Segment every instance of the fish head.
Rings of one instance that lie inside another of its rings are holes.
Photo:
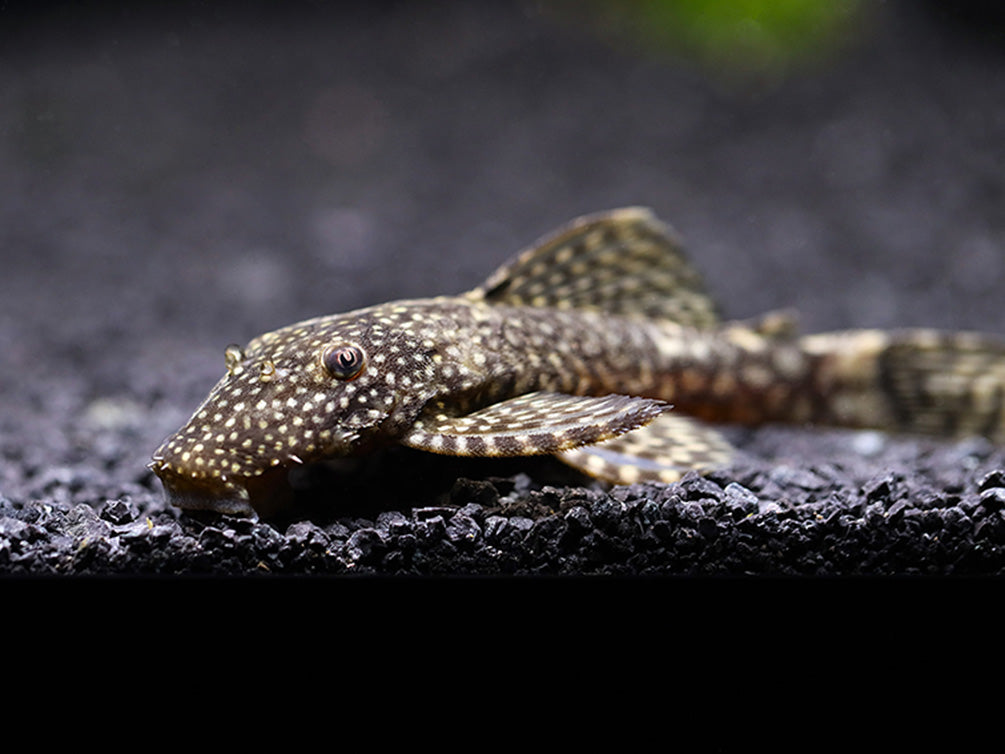
[[[224,353],[227,371],[184,426],[167,438],[153,455],[150,467],[161,479],[169,502],[181,508],[213,510],[228,513],[268,515],[285,506],[292,495],[287,477],[290,469],[329,459],[358,455],[394,441],[407,429],[440,384],[444,365],[437,333],[442,327],[433,316],[417,316],[408,305],[388,305],[310,320],[258,336],[245,347],[229,346]]]

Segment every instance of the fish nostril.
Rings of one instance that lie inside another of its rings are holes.
[[[262,382],[270,382],[275,376],[277,371],[274,363],[270,360],[266,360],[261,363],[259,379]]]
[[[243,351],[239,345],[235,344],[231,344],[226,347],[224,354],[225,360],[225,365],[229,374],[233,375],[238,367],[245,358]]]

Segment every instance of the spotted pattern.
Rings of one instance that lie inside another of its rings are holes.
[[[707,293],[701,276],[686,257],[679,239],[673,231],[644,208],[625,208],[576,220],[560,231],[537,242],[491,276],[482,287],[473,292],[476,297],[506,305],[592,310],[670,320],[693,327],[708,327],[719,319],[714,303]]]
[[[224,375],[185,425],[163,442],[151,461],[171,501],[180,507],[263,514],[280,508],[290,468],[327,459],[362,454],[393,442],[445,454],[490,456],[552,453],[586,473],[617,482],[674,479],[689,468],[706,469],[729,461],[729,443],[698,420],[754,424],[770,421],[818,422],[945,433],[977,432],[1005,441],[1005,346],[986,336],[858,331],[799,337],[791,315],[775,312],[752,322],[723,323],[674,234],[645,210],[631,208],[578,219],[502,267],[477,289],[461,295],[395,302],[293,324],[224,350]]]
[[[429,451],[454,455],[503,456],[548,454],[583,445],[613,438],[643,426],[668,408],[663,402],[620,395],[586,398],[557,393],[535,392],[517,397],[459,417],[438,413],[420,417],[401,441],[405,445]]]

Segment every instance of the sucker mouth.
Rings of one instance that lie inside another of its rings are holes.
[[[231,452],[226,457],[234,468],[230,471],[215,465],[198,465],[183,452],[171,447],[171,438],[162,443],[147,465],[161,480],[167,503],[180,509],[194,511],[200,510],[252,518],[268,517],[292,508],[296,492],[290,478],[291,471],[295,475],[320,460],[331,456],[342,457],[355,450],[352,444],[360,436],[356,431],[337,438],[337,443],[318,451],[307,453],[293,447],[283,454],[266,458]],[[251,473],[236,473],[249,468]]]
[[[219,513],[257,518],[257,513],[247,498],[247,491],[243,488],[237,487],[227,491],[223,495],[178,477],[165,476],[161,478],[167,503],[184,510],[209,510]]]
[[[150,466],[161,480],[168,503],[183,510],[206,510],[223,514],[243,516],[254,519],[271,516],[290,506],[293,492],[288,480],[289,467],[281,465],[269,469],[260,475],[248,477],[234,476],[223,479],[213,477],[191,478],[167,468],[157,466],[159,462],[155,459]]]

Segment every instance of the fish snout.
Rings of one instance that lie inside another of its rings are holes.
[[[283,491],[289,466],[279,463],[264,467],[233,448],[210,447],[177,434],[168,438],[154,454],[148,466],[161,480],[167,501],[172,505],[185,510],[208,510],[220,513],[250,516],[267,515],[285,506],[286,500]]]

